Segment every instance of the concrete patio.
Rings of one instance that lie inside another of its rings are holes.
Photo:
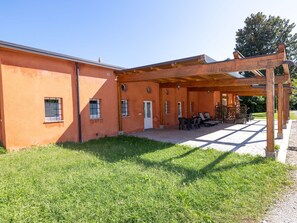
[[[204,149],[211,148],[227,152],[227,151],[236,152],[243,154],[247,154],[265,156],[266,140],[266,120],[254,120],[244,124],[230,124],[224,123],[211,127],[201,127],[200,129],[184,130],[178,130],[178,127],[174,127],[161,129],[152,129],[141,132],[130,134],[134,136],[142,137],[164,142],[170,142],[175,144],[186,145],[193,147],[200,147]],[[288,122],[287,129],[284,129],[284,135],[283,139],[276,139],[275,144],[280,146],[279,154],[277,159],[282,162],[285,162],[286,155],[286,151],[288,147],[289,136],[291,127],[291,121]],[[277,135],[277,121],[275,121],[275,138]]]

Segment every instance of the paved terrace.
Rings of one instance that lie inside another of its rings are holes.
[[[230,124],[224,123],[211,127],[201,127],[200,129],[184,130],[180,130],[176,127],[161,129],[153,129],[131,134],[132,136],[142,137],[164,142],[170,142],[175,144],[186,145],[194,147],[200,147],[204,149],[213,148],[221,151],[225,151],[237,152],[243,154],[247,154],[265,156],[266,140],[266,120],[254,120],[244,124]],[[287,129],[284,129],[284,139],[275,139],[275,144],[280,145],[278,160],[285,163],[286,154],[286,150],[288,146],[289,136],[291,125],[290,120]],[[275,137],[277,134],[277,120],[275,123]]]

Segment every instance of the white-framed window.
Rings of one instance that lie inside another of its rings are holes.
[[[169,101],[166,100],[164,103],[164,112],[165,114],[169,114],[170,110],[169,109]]]
[[[182,117],[182,102],[178,102],[178,117]]]
[[[128,116],[129,112],[128,114],[128,100],[121,100],[121,107],[122,115],[123,117]]]
[[[90,110],[90,119],[97,119],[101,118],[101,100],[99,99],[91,99],[89,100]]]
[[[45,107],[45,122],[51,122],[62,121],[62,98],[46,98],[44,99]]]

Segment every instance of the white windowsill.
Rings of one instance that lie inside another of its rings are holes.
[[[45,119],[44,124],[57,123],[62,123],[65,121],[63,120],[46,120]]]

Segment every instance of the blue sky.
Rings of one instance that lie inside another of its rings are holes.
[[[243,27],[245,18],[251,14],[261,11],[268,15],[274,15],[289,19],[297,24],[297,0],[251,0],[247,1],[231,0],[179,0],[100,0],[94,1],[84,0],[41,0],[10,0],[1,2],[0,25],[1,25],[0,40],[11,42],[97,61],[99,57],[106,63],[126,67],[132,67],[202,54],[206,54],[217,60],[223,60],[231,56],[235,45],[235,34],[238,29]]]

